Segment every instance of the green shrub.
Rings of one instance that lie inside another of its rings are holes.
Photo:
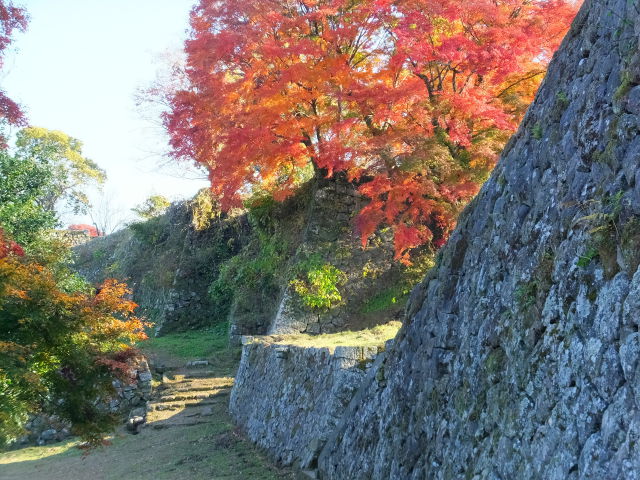
[[[543,136],[543,130],[542,126],[539,122],[534,125],[532,132],[533,138],[537,140],[541,140]]]
[[[132,223],[129,227],[136,239],[143,243],[151,246],[155,246],[161,243],[167,239],[170,230],[167,217],[165,216],[159,216],[145,221]]]
[[[290,284],[306,306],[312,309],[329,309],[336,306],[341,303],[342,297],[338,288],[346,283],[347,279],[346,274],[331,264],[326,263],[322,264],[319,255],[314,255],[297,265],[297,278],[293,279]]]

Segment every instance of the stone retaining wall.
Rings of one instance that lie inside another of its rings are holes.
[[[489,181],[459,220],[457,229],[439,255],[439,264],[412,294],[405,323],[385,357],[386,387],[366,382],[358,393],[360,402],[345,415],[346,421],[319,457],[319,477],[334,480],[405,479],[469,479],[604,480],[640,478],[640,274],[640,101],[640,5],[637,0],[587,0],[551,65],[536,98]]]
[[[320,450],[340,420],[343,413],[368,373],[372,373],[373,362],[383,349],[376,347],[338,347],[332,352],[327,348],[309,348],[269,343],[268,338],[244,337],[242,358],[230,399],[230,411],[237,424],[243,429],[251,440],[264,449],[273,460],[282,465],[295,465],[304,468],[313,468]]]

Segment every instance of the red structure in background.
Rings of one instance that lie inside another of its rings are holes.
[[[85,231],[91,238],[100,236],[98,229],[94,226],[86,224],[75,224],[70,226],[69,225],[68,230],[77,231]]]

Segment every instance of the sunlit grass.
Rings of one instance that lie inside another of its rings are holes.
[[[0,453],[0,464],[7,464],[16,463],[39,460],[54,456],[70,456],[76,454],[81,456],[81,452],[75,447],[80,443],[75,440],[69,440],[58,444],[39,447],[28,447],[17,450]]]
[[[144,350],[151,350],[186,359],[201,358],[206,358],[228,348],[228,323],[224,322],[208,329],[177,333],[172,333],[159,337],[152,337],[140,344],[140,347]]]
[[[400,328],[403,323],[396,321],[391,322],[368,329],[357,331],[346,331],[332,334],[312,335],[303,334],[279,335],[265,337],[266,341],[278,344],[294,345],[302,347],[329,348],[332,352],[337,346],[365,347],[382,346],[384,342],[395,337]]]

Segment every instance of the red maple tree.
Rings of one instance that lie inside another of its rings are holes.
[[[397,258],[407,262],[409,249],[430,241],[437,247],[444,242],[459,212],[486,179],[508,137],[514,132],[545,72],[549,60],[576,13],[577,4],[569,0],[249,0],[200,0],[191,15],[192,35],[186,43],[188,87],[169,95],[170,109],[164,119],[175,158],[194,160],[208,169],[212,189],[225,209],[239,203],[255,186],[271,192],[278,200],[292,193],[299,185],[301,171],[312,166],[318,176],[344,170],[370,200],[357,219],[363,242],[383,223],[394,227]]]

